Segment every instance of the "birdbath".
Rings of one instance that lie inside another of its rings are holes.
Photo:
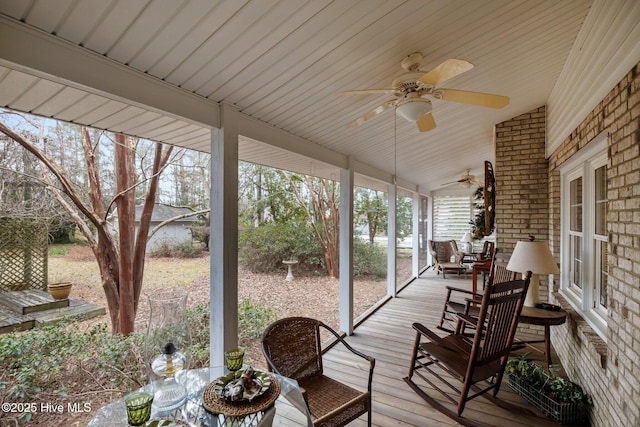
[[[292,266],[297,264],[299,262],[296,260],[284,260],[283,263],[284,264],[288,266],[288,272],[285,280],[288,281],[292,281],[294,278],[292,271]]]

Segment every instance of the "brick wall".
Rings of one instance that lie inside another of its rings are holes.
[[[496,245],[500,252],[512,253],[517,240],[526,240],[529,235],[533,235],[536,240],[549,240],[549,219],[548,162],[545,156],[546,130],[546,111],[545,106],[496,125],[495,152],[496,202]],[[540,301],[548,301],[548,287],[546,277],[540,277]]]
[[[591,416],[593,426],[640,426],[640,383],[637,376],[640,371],[640,64],[637,64],[582,122],[549,158],[550,198],[550,224],[554,245],[560,245],[560,166],[599,135],[606,131],[608,150],[607,178],[608,184],[608,201],[607,228],[609,245],[608,326],[606,341],[601,340],[577,314],[572,312],[569,321],[563,328],[552,328],[552,341],[564,365],[572,375],[592,393],[595,403]],[[564,303],[562,297],[558,295],[557,302]]]
[[[550,300],[566,307],[569,313],[567,324],[551,327],[552,342],[569,377],[580,384],[594,397],[594,407],[590,414],[592,426],[640,426],[640,284],[640,64],[638,64],[597,106],[551,155],[548,161],[544,160],[544,107],[500,124],[496,128],[496,143],[497,245],[501,250],[512,251],[515,241],[529,234],[549,240],[555,254],[560,246],[560,167],[602,132],[608,133],[608,201],[607,228],[609,238],[608,327],[606,341],[601,339],[577,313],[571,309],[557,292],[549,295]],[[541,300],[547,288],[541,286]],[[543,173],[545,184],[539,185]],[[551,283],[556,291],[557,284]]]

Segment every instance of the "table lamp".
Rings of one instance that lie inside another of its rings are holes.
[[[530,283],[524,305],[529,307],[533,307],[539,302],[539,274],[559,274],[559,269],[551,252],[547,241],[535,241],[532,235],[528,241],[518,241],[511,256],[507,266],[507,270],[523,273],[530,271],[532,272]]]
[[[463,245],[463,252],[467,253],[468,254],[472,253],[472,240],[473,242],[472,236],[470,232],[466,232],[463,236],[461,240],[461,242]]]

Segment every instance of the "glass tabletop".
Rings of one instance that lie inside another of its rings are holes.
[[[239,427],[299,426],[312,427],[313,424],[299,387],[296,381],[291,379],[274,374],[281,388],[280,394],[273,407],[266,411],[243,419],[231,418],[209,413],[202,405],[202,396],[204,388],[216,379],[229,372],[223,367],[213,367],[182,371],[176,375],[176,380],[187,387],[187,400],[181,407],[169,413],[160,412],[155,406],[152,407],[151,420],[158,419],[174,419],[193,427],[219,427],[232,425]],[[106,405],[97,410],[87,427],[128,427],[124,396],[116,401]],[[152,385],[146,385],[140,391],[152,391]]]

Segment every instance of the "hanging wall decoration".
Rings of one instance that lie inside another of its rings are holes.
[[[493,233],[495,225],[495,199],[496,195],[495,186],[495,178],[491,162],[485,160],[485,174],[484,197],[485,225],[485,236],[491,235]]]
[[[489,236],[493,233],[495,226],[495,179],[491,162],[485,160],[485,179],[484,186],[477,189],[474,194],[474,208],[478,211],[472,222],[473,239],[480,239]]]

